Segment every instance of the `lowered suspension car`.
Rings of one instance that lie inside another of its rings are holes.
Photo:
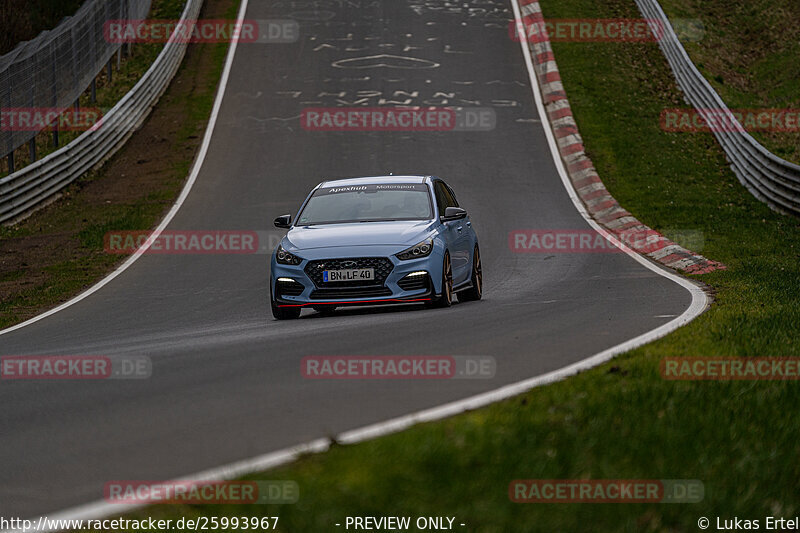
[[[277,319],[298,318],[305,306],[322,313],[329,313],[339,306],[420,303],[435,307],[449,307],[457,294],[459,301],[479,300],[482,295],[482,274],[478,240],[466,210],[460,207],[452,190],[440,178],[429,176],[386,176],[355,178],[323,182],[313,189],[302,205],[294,221],[289,214],[275,218],[275,226],[289,230],[274,251],[271,258],[270,297],[273,316]]]

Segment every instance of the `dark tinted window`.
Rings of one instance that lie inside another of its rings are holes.
[[[434,187],[438,210],[440,217],[444,215],[446,207],[459,207],[452,192],[442,181],[436,181]]]
[[[451,188],[447,185],[443,183],[445,188],[445,190],[449,198],[451,203],[448,203],[448,206],[453,207],[459,207],[455,194]]]

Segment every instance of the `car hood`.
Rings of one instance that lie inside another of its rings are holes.
[[[361,246],[376,245],[406,245],[411,246],[426,238],[434,223],[430,221],[398,221],[396,222],[374,222],[331,224],[314,226],[301,226],[292,228],[286,235],[290,248],[298,250],[329,247]]]

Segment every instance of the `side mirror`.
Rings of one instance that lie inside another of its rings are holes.
[[[467,216],[467,212],[465,209],[458,207],[447,207],[443,216],[443,220],[453,220],[462,219]]]
[[[275,227],[287,229],[291,226],[291,214],[285,214],[275,218],[274,223]]]

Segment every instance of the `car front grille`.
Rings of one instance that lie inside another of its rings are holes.
[[[367,257],[365,258],[346,258],[309,261],[304,270],[318,289],[326,290],[330,288],[355,288],[354,283],[360,287],[378,287],[383,288],[385,281],[394,268],[392,263],[387,257]],[[370,281],[340,281],[327,283],[323,282],[323,270],[363,269],[374,268],[375,279]]]

